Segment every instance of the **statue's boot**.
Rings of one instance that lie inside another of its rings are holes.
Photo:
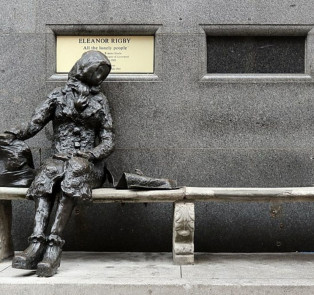
[[[37,264],[41,261],[45,251],[46,245],[46,238],[42,235],[38,236],[31,236],[29,239],[30,244],[29,245],[23,252],[16,255],[14,257],[12,261],[12,266],[13,268],[24,269],[32,270],[37,268]]]
[[[48,239],[48,244],[43,259],[37,266],[37,275],[41,277],[50,277],[54,275],[57,271],[57,270],[60,265],[61,261],[62,247],[64,243],[64,242],[60,237],[55,235],[51,235]]]

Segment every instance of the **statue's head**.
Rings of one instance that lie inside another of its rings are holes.
[[[81,81],[86,84],[90,86],[99,86],[106,78],[110,72],[111,68],[111,64],[108,58],[102,53],[98,51],[88,51],[83,53],[82,57],[76,62],[69,73],[69,79],[74,78]]]

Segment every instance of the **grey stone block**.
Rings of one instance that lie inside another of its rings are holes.
[[[196,210],[197,215],[195,229],[195,252],[207,251],[212,252],[262,252],[266,251],[271,252],[303,252],[312,251],[313,247],[313,203],[309,202],[290,203],[284,202],[279,202],[268,203],[266,202],[254,203],[214,202],[216,203],[196,203]]]
[[[163,33],[199,33],[199,24],[306,24],[313,24],[313,6],[306,0],[296,3],[291,3],[288,1],[276,1],[250,2],[245,0],[237,1],[226,1],[222,2],[217,0],[209,1],[198,0],[193,2],[189,1],[153,1],[145,2],[129,1],[117,1],[109,3],[100,1],[96,2],[92,1],[85,1],[84,4],[78,5],[72,1],[54,1],[52,4],[42,0],[38,4],[39,15],[45,15],[45,18],[39,18],[37,21],[37,30],[44,31],[44,24],[88,24],[92,23],[125,24],[163,24]],[[75,14],[71,9],[73,3],[76,7]]]
[[[268,0],[266,1],[252,2],[244,0],[238,1],[224,1],[222,2],[218,0],[206,1],[198,0],[197,5],[199,13],[197,16],[199,23],[224,24],[261,24],[265,23],[278,24],[309,24],[313,23],[313,7],[310,2],[305,0],[296,2],[284,1],[277,0],[275,1]]]
[[[14,250],[24,250],[28,245],[28,237],[31,235],[33,226],[33,221],[35,210],[35,205],[33,201],[12,201],[13,216],[12,217],[12,236],[13,240]]]
[[[138,2],[132,1],[128,2],[120,1],[115,2],[91,1],[86,1],[79,5],[74,1],[69,0],[67,1],[58,1],[51,3],[42,0],[38,2],[38,9],[40,14],[45,16],[45,18],[38,18],[38,30],[44,30],[45,24],[110,24],[114,25],[129,24],[160,24],[163,17],[160,11],[160,7],[157,3],[147,2]],[[76,7],[76,12],[73,14],[73,6]]]
[[[146,174],[155,177],[166,177],[177,179],[179,185],[194,186],[217,187],[279,187],[308,186],[313,183],[313,150],[255,149],[216,149],[206,148],[204,149],[119,149],[112,154],[108,160],[108,165],[112,170],[115,175],[121,175],[122,171],[132,172],[136,168],[140,169]]]
[[[303,23],[313,23],[313,7],[310,2],[304,0],[293,3],[287,1],[283,1],[283,2],[279,0],[275,1],[269,0],[257,3],[254,9],[254,15],[252,20],[257,22],[262,23],[268,22],[276,24],[281,23]],[[299,19],[302,14],[302,21]]]
[[[171,32],[178,33],[199,33],[199,24],[246,24],[267,24],[271,23],[278,24],[285,24],[289,23],[298,24],[313,24],[313,7],[308,1],[304,0],[297,3],[291,3],[288,1],[265,1],[261,2],[233,1],[189,1],[155,1],[142,2],[132,1],[117,1],[108,3],[100,1],[86,1],[77,6],[77,3],[72,1],[54,1],[52,4],[45,1],[32,1],[31,3],[20,0],[9,5],[5,1],[3,6],[5,10],[2,26],[2,30],[5,32],[13,31],[18,32],[34,32],[35,27],[37,32],[45,32],[45,24],[88,24],[92,23],[125,24],[163,24],[163,32],[167,33]],[[73,4],[75,7],[75,14],[72,9]],[[167,9],[163,8],[167,5]]]
[[[160,248],[163,251],[171,251],[172,239],[172,204],[149,204],[146,206],[143,204],[105,204],[83,205],[83,204],[76,207],[73,212],[71,219],[64,235],[66,242],[64,249],[75,251],[136,251],[136,249],[147,249],[147,251],[155,251]],[[33,221],[34,207],[32,201],[24,201],[20,202],[16,201],[14,203],[14,211],[12,233],[15,250],[23,250],[27,245],[27,237],[31,234]]]
[[[143,25],[152,24],[163,24],[162,32],[166,33],[170,32],[183,33],[199,33],[198,21],[196,23],[193,14],[198,15],[200,12],[198,3],[192,3],[187,1],[183,2],[174,1],[170,3],[164,0],[160,1],[155,0],[142,2],[134,1],[117,1],[108,3],[101,1],[85,1],[84,4],[78,5],[72,1],[59,1],[49,4],[44,0],[38,2],[38,10],[41,15],[45,15],[45,18],[39,18],[37,21],[37,30],[43,32],[45,24],[98,24],[110,24],[114,25],[129,24]],[[76,8],[75,15],[72,10],[73,4]],[[164,9],[166,5],[169,9]]]
[[[172,33],[172,34],[162,34],[163,58],[163,73],[161,78],[163,82],[168,84],[170,86],[174,82],[181,86],[185,85],[185,87],[167,87],[169,92],[176,90],[178,99],[183,95],[185,90],[198,81],[199,75],[199,48],[200,42],[204,36],[201,34]],[[166,94],[164,99],[168,99]]]
[[[2,111],[5,116],[1,116],[0,120],[1,132],[5,130],[9,129],[13,126],[18,126],[22,123],[28,122],[36,107],[46,98],[47,94],[45,83],[45,39],[43,34],[8,34],[0,36],[2,46],[1,61],[1,66],[0,77],[3,82],[1,90],[1,105]],[[40,148],[50,146],[50,139],[49,135],[51,132],[49,128],[45,128],[38,136],[28,141],[30,146]]]
[[[1,11],[0,32],[1,34],[14,33],[35,33],[37,16],[36,13],[37,7],[37,1],[33,0],[21,0],[8,2],[3,0],[1,2]]]
[[[0,41],[2,46],[1,57],[1,66],[0,77],[2,81],[1,96],[1,104],[2,110],[6,115],[6,117],[1,117],[1,124],[2,128],[7,128],[12,124],[16,124],[28,118],[32,113],[35,106],[46,97],[45,88],[45,44],[44,35],[32,34],[8,34],[0,36]]]
[[[264,187],[307,186],[311,185],[313,177],[313,164],[311,159],[313,154],[313,150],[247,149],[192,149],[188,150],[181,150],[180,157],[176,152],[173,161],[176,165],[176,169],[181,172],[177,174],[179,184],[189,184],[189,186],[238,187]],[[184,174],[180,171],[188,171]]]
[[[46,99],[47,93],[45,85],[45,42],[44,35],[32,34],[8,34],[0,37],[2,42],[1,67],[0,76],[3,82],[1,92],[1,105],[3,114],[7,114],[0,119],[1,132],[9,129],[14,126],[18,126],[29,121],[35,109],[40,103]],[[46,148],[51,146],[51,127],[46,127],[41,133],[31,140],[27,141],[31,147],[42,148]]]
[[[199,100],[194,101],[194,104],[189,113],[192,119],[192,127],[195,131],[193,135],[194,142],[201,147],[217,147],[224,148],[228,147],[239,148],[278,148],[282,149],[305,148],[313,146],[312,140],[314,135],[312,126],[313,122],[311,111],[314,107],[311,95],[313,89],[310,84],[302,84],[302,92],[300,89],[300,84],[295,83],[289,84],[228,84],[204,83],[200,89]]]

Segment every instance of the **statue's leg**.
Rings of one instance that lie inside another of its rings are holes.
[[[46,242],[45,231],[47,227],[49,220],[50,212],[51,214],[54,198],[51,196],[45,196],[47,197],[35,198],[35,217],[33,231],[32,235],[29,238],[29,245],[23,252],[16,255],[13,259],[12,263],[12,267],[16,268],[25,269],[36,269],[38,264],[42,259],[46,246]]]
[[[71,197],[64,194],[63,193],[58,201],[56,214],[54,222],[51,229],[51,235],[55,235],[61,237],[62,234],[69,220],[73,210],[76,204],[76,198]]]
[[[76,198],[70,197],[62,194],[58,201],[56,214],[54,222],[52,226],[51,233],[48,238],[48,243],[47,248],[42,261],[38,264],[37,271],[37,275],[46,277],[53,276],[56,272],[59,266],[60,266],[62,249],[64,242],[61,237],[64,230],[70,218],[72,211],[76,204]]]
[[[3,258],[4,259],[13,255],[13,246],[11,234],[12,209],[11,201],[6,200],[4,201],[0,201],[0,262]]]
[[[37,237],[41,236],[45,237],[45,232],[49,222],[49,219],[52,209],[55,198],[54,198],[50,196],[48,197],[36,198],[35,201],[35,216],[33,230],[31,237]]]

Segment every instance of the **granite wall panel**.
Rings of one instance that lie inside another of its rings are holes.
[[[115,125],[116,141],[116,151],[107,161],[117,179],[125,171],[143,170],[149,176],[177,178],[179,185],[196,186],[250,187],[303,186],[313,184],[314,124],[312,113],[314,108],[312,80],[305,77],[279,80],[270,75],[264,80],[241,78],[237,80],[227,79],[202,80],[206,66],[205,33],[202,26],[231,25],[235,27],[239,25],[285,27],[314,26],[314,7],[309,0],[292,1],[284,0],[269,1],[225,0],[167,1],[163,0],[133,1],[72,1],[17,0],[12,2],[1,0],[0,42],[1,46],[0,62],[1,92],[0,122],[2,131],[27,119],[35,108],[53,88],[64,84],[64,78],[50,80],[53,44],[52,26],[74,26],[78,33],[91,26],[114,26],[114,32],[133,26],[158,25],[158,45],[155,56],[158,63],[158,77],[150,78],[129,76],[110,78],[104,83],[103,88],[110,102]],[[313,211],[308,203],[282,204],[281,215],[275,217],[270,214],[273,204],[199,203],[196,209],[196,251],[313,251]],[[65,234],[66,250],[121,251],[171,251],[171,224],[172,204],[127,205],[103,204],[77,208]],[[15,249],[20,250],[25,247],[32,227],[33,203],[27,202],[14,202],[13,230]],[[33,150],[37,166],[50,155],[51,126],[47,126],[39,135],[28,141]]]

